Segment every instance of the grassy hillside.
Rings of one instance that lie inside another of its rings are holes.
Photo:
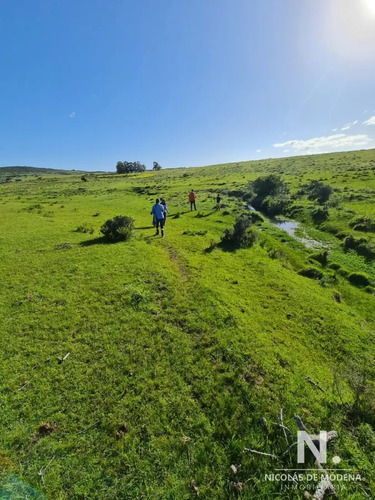
[[[74,170],[67,170],[47,168],[36,167],[26,166],[5,166],[0,168],[0,179],[8,177],[9,178],[30,175],[60,174],[63,175],[84,173],[88,174],[86,172]]]
[[[0,338],[0,464],[4,486],[14,475],[51,499],[186,499],[190,498],[231,499],[303,498],[303,490],[280,491],[280,483],[265,481],[263,477],[278,468],[298,468],[295,451],[278,460],[242,451],[247,448],[278,455],[287,447],[278,416],[282,407],[285,425],[296,432],[293,414],[299,414],[310,433],[336,429],[339,438],[328,445],[329,468],[348,468],[364,477],[360,482],[335,483],[340,499],[374,498],[375,419],[374,360],[375,265],[371,253],[375,235],[370,222],[375,220],[375,150],[151,172],[126,176],[96,174],[83,184],[79,176],[42,176],[0,186],[1,227]],[[287,212],[303,225],[300,231],[323,243],[322,249],[308,248],[272,224],[268,218],[256,224],[257,242],[250,248],[229,249],[218,245],[225,229],[233,227],[236,217],[249,213],[244,204],[249,182],[267,174],[279,174],[290,188],[291,202]],[[128,241],[108,245],[98,232],[102,224],[117,214],[135,218],[134,236]],[[335,190],[324,206],[329,216],[322,222],[314,223],[311,215],[318,205],[304,194],[303,187],[312,179],[323,181]],[[165,239],[155,237],[149,212],[156,196],[166,196],[169,210]],[[189,189],[196,190],[198,211],[190,211],[188,204]],[[361,272],[369,282],[360,287],[350,275]],[[223,207],[218,213],[214,209],[216,192],[221,191]],[[305,276],[312,267],[319,273],[312,279]],[[331,464],[333,455],[342,458],[339,465]],[[327,247],[327,263],[318,256]],[[364,240],[350,248],[353,238]],[[306,488],[313,494],[315,483]],[[312,459],[305,467],[314,467]]]

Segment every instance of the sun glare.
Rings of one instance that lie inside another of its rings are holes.
[[[363,0],[364,5],[370,15],[375,17],[375,0]]]
[[[324,27],[324,31],[326,35],[326,46],[341,59],[345,60],[353,64],[357,64],[368,63],[375,60],[375,0],[333,0],[327,4],[327,11],[326,23]]]

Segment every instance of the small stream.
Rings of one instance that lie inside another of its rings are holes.
[[[308,248],[321,248],[327,246],[320,241],[314,239],[308,235],[303,227],[299,222],[292,220],[288,220],[277,218],[272,219],[268,218],[262,213],[262,215],[269,223],[278,228],[286,232],[290,236],[304,245]],[[248,210],[256,210],[253,206],[247,205]]]

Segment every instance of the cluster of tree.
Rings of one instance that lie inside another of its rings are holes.
[[[138,161],[134,162],[120,161],[118,161],[116,165],[116,172],[119,174],[125,174],[138,172],[142,172],[146,170],[146,166]]]
[[[153,164],[153,170],[154,170],[158,171],[162,169],[162,168],[159,163],[154,161]]]
[[[319,204],[323,204],[327,202],[331,196],[333,192],[333,190],[331,186],[323,184],[322,182],[315,180],[311,180],[309,185],[304,186],[303,188],[309,200],[317,200]]]
[[[288,186],[286,184],[278,175],[271,175],[264,177],[260,177],[248,185],[247,199],[249,199],[253,207],[266,213],[271,216],[273,216],[285,213],[290,204],[290,199]]]

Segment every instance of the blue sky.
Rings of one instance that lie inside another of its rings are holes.
[[[2,0],[0,4],[0,165],[25,165],[92,170],[113,170],[118,160],[139,160],[150,168],[154,159],[164,167],[191,166],[300,154],[375,147],[375,0],[32,0]]]

